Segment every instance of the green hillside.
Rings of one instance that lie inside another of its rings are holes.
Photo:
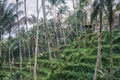
[[[37,80],[93,80],[93,76],[96,62],[97,54],[97,46],[98,42],[97,39],[97,34],[95,33],[90,33],[85,36],[84,34],[81,34],[80,37],[75,38],[72,43],[66,44],[61,46],[57,49],[55,49],[51,50],[52,57],[52,61],[50,63],[48,52],[40,53],[39,53],[37,61]],[[110,47],[109,45],[110,43],[109,34],[107,31],[103,31],[102,34],[102,42],[101,40],[102,46],[102,60],[101,67],[98,68],[98,79],[96,80],[110,80],[109,77],[109,71],[110,67],[109,58],[109,51]],[[113,36],[113,46],[112,48],[113,52],[114,76],[114,80],[120,80],[120,29],[117,29],[113,31],[114,38]],[[1,73],[0,71],[0,75],[5,78],[2,80],[20,80],[18,79],[19,75],[19,62],[17,62],[12,66],[13,72],[11,76],[11,73],[9,71],[9,66],[4,65],[4,71]],[[33,66],[31,67],[29,64],[29,62],[23,62],[23,70],[22,75],[24,75],[23,78],[23,80],[29,80],[30,77],[32,77],[31,80],[33,80],[33,75],[34,74],[29,75],[30,67],[33,74],[34,65],[34,57],[33,59],[32,57],[31,62]]]

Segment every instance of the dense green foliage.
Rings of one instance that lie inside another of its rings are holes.
[[[18,0],[14,3],[9,3],[10,0],[2,0],[0,3],[0,80],[120,80],[120,42],[120,27],[119,29],[120,24],[119,1],[115,5],[113,0],[41,0],[41,5],[38,3],[40,0],[36,0],[36,7],[35,7],[37,15],[34,14],[30,17],[28,17],[29,11],[27,11],[27,4],[30,4],[26,0],[22,0],[25,2],[21,2]],[[71,6],[69,6],[69,2],[72,3],[73,10],[71,10]],[[23,12],[20,7],[20,6],[25,8]],[[43,16],[39,14],[43,12]],[[33,27],[29,29],[29,25]],[[20,15],[24,13],[26,15]],[[116,9],[112,9],[116,7]],[[6,39],[6,35],[8,35]]]
[[[97,54],[97,40],[98,38],[96,33],[88,33],[85,38],[84,33],[78,37],[74,38],[73,42],[69,43],[65,45],[61,45],[58,49],[55,49],[51,50],[52,56],[53,56],[52,61],[52,65],[50,62],[48,52],[41,53],[40,52],[38,56],[37,67],[37,72],[38,80],[92,80],[93,78],[93,77]],[[102,34],[102,42],[101,40],[102,46],[102,68],[98,69],[98,79],[96,80],[109,80],[109,65],[110,67],[109,58],[109,46],[110,42],[109,37],[109,32],[107,31],[103,31]],[[113,52],[114,70],[114,80],[120,80],[120,42],[120,29],[115,29],[113,32],[114,37],[113,38],[113,48],[112,46]],[[0,71],[0,75],[3,79],[4,80],[18,80],[20,72],[19,71],[19,62],[15,62],[14,65],[13,67],[12,65],[12,73],[9,72],[9,65],[2,65],[3,70]],[[23,70],[22,74],[24,78],[24,80],[28,80],[30,77],[32,80],[33,76],[34,75],[29,75],[29,69],[31,68],[33,73],[34,58],[31,59],[32,67],[30,66],[28,61],[24,62],[26,61],[23,62]]]

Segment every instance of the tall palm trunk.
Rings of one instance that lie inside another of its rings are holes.
[[[46,36],[48,44],[49,56],[51,64],[52,66],[52,58],[51,53],[50,49],[51,51],[50,44],[50,33],[47,21],[46,12],[45,4],[45,0],[42,0],[42,6],[44,19],[44,24],[46,29],[46,33],[47,37]]]
[[[120,25],[120,13],[119,15],[119,27]]]
[[[112,4],[113,0],[109,0],[109,23],[110,37],[110,80],[111,80],[115,79],[113,77],[113,60],[112,47],[112,33],[113,19],[113,13],[112,9],[113,5]]]
[[[55,33],[56,45],[58,49],[59,43],[58,34],[56,33],[59,33],[55,30],[57,30],[56,23],[56,19],[54,15],[55,10],[55,6],[53,6],[53,12],[54,10],[53,15],[53,24]]]
[[[0,51],[1,49],[0,53],[0,57],[1,61],[0,70],[3,71],[4,71],[4,67],[3,67],[5,64],[5,59],[6,59],[3,53],[4,53],[3,48],[3,28],[4,27],[0,26],[1,30],[0,31],[1,32],[0,35],[1,40],[0,41],[1,41],[0,44],[1,42]],[[1,76],[0,76],[2,80],[4,77],[2,74]]]
[[[5,64],[5,58],[3,52],[4,54],[3,49],[3,35],[2,32],[0,36],[1,36],[1,63],[2,65],[0,67],[2,71],[4,71],[4,67],[3,67]],[[2,80],[4,76],[1,75],[2,76],[0,76]],[[1,33],[2,31],[3,31],[2,29]]]
[[[10,36],[11,38],[11,31],[9,34],[9,52],[8,50],[9,54],[9,58],[10,70],[11,74],[12,73],[12,69],[11,58],[11,46],[10,48],[11,41]]]
[[[56,29],[57,31],[56,22],[55,10],[55,6],[54,5],[52,6],[53,10],[52,14],[53,18],[53,24],[55,35],[55,40],[54,38],[55,42],[55,44],[53,41],[53,48],[58,48],[59,44],[59,41],[57,33]],[[55,49],[54,51],[54,56],[56,59]]]
[[[20,60],[20,74],[21,72],[20,76],[20,80],[22,80],[22,53],[21,49],[22,51],[21,42],[21,37],[20,39],[21,35],[20,37],[20,31],[18,32],[19,38],[19,48]],[[19,23],[18,26],[19,28]]]
[[[86,17],[85,13],[87,13],[83,11],[82,14],[83,18],[82,22],[83,30],[85,37],[85,42],[87,38],[87,34],[85,26],[86,22],[85,15]],[[86,48],[86,45],[85,46]]]
[[[27,19],[27,15],[26,4],[26,0],[24,0],[24,6],[25,16],[26,20],[25,23],[27,31],[27,45],[29,57],[30,67],[31,67],[31,60],[30,62],[31,57],[30,52],[30,48],[29,41],[30,41],[28,33],[28,28]],[[31,74],[31,68],[30,69],[30,76]]]
[[[37,11],[37,23],[36,27],[37,27],[36,33],[36,37],[35,41],[36,39],[35,46],[35,55],[34,68],[34,80],[37,80],[37,71],[36,73],[37,66],[37,62],[38,50],[38,40],[39,36],[38,38],[39,29],[38,22],[38,16],[39,18],[38,14],[39,16],[38,8],[38,4],[39,0],[36,1],[37,7],[36,5]]]
[[[75,0],[72,0],[73,4],[74,14],[75,25],[76,29],[76,34],[78,37],[78,33],[77,24],[77,20],[75,10]]]
[[[22,52],[21,49],[22,51],[21,44],[20,31],[20,27],[18,22],[18,30],[19,42],[19,50],[20,62],[20,80],[22,80]],[[16,0],[17,4],[16,14],[17,13],[18,13],[18,0]],[[17,23],[18,21],[18,15],[17,16]]]
[[[66,40],[64,29],[62,26],[62,12],[60,15],[59,21],[60,27],[61,39],[62,37],[61,43],[61,45],[63,41],[65,45],[66,43],[65,38]]]
[[[3,64],[5,64],[5,58],[3,52],[3,28],[1,31],[1,56]]]
[[[3,58],[2,53],[2,31],[1,29],[0,38],[0,53],[1,63],[2,61],[2,56]]]
[[[102,24],[102,0],[100,0],[100,16],[99,14],[100,20],[100,28],[98,32],[98,51],[96,64],[95,69],[93,80],[97,80],[97,74],[98,68],[101,68],[98,66],[101,66],[101,38]]]
[[[65,46],[66,44],[66,39],[65,30],[66,29],[62,28],[63,35],[63,39]]]
[[[25,62],[27,59],[26,48],[24,40],[23,42],[22,46],[23,44],[23,50],[24,58]]]
[[[2,37],[0,32],[0,60],[2,57],[2,46],[1,43],[2,45],[1,40]]]
[[[62,22],[62,13],[60,13],[59,15],[58,13],[59,20],[59,24],[60,36],[60,40],[59,41],[61,45],[62,43],[63,34],[62,29],[62,24],[61,26]],[[59,1],[60,7],[62,7],[61,2],[62,1]]]
[[[26,4],[26,0],[24,0],[24,7],[26,20],[25,23],[27,31],[28,33],[28,28],[27,19],[27,15]],[[31,57],[30,53],[30,49],[29,40],[29,35],[27,33],[27,40],[28,38],[27,43],[28,50],[29,58],[29,62],[30,60],[30,55]]]

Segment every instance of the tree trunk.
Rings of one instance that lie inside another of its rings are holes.
[[[22,53],[21,49],[22,51],[21,42],[20,37],[19,39],[19,48],[20,60],[20,71],[21,75],[20,76],[20,80],[22,80]],[[19,34],[17,35],[20,35],[20,31]]]
[[[53,13],[53,21],[55,34],[56,43],[57,49],[59,45],[59,41],[58,36],[56,29],[57,31],[56,23],[56,19],[54,15],[54,12]],[[55,7],[53,5],[53,12],[55,9]]]
[[[63,22],[62,24],[62,14],[60,14],[59,22],[60,24],[60,31],[62,40],[61,41],[61,45],[63,41],[64,43],[65,44],[66,44],[66,40],[64,39],[66,39],[64,29],[62,26]]]
[[[98,51],[96,64],[95,69],[93,80],[97,80],[97,72],[99,67],[100,69],[101,63],[101,38],[102,24],[102,0],[100,0],[100,16],[99,14],[100,20],[100,28],[98,32]]]
[[[8,50],[9,54],[9,61],[10,67],[10,71],[12,74],[12,70],[11,57],[11,47],[10,46],[11,42],[10,37],[11,37],[11,33],[9,33],[9,52]]]
[[[97,80],[97,72],[100,65],[101,57],[101,34],[98,30],[98,51],[96,64],[95,69],[94,76],[93,80]]]
[[[54,15],[55,15],[55,6],[53,6],[53,10],[52,14],[53,18],[53,23],[55,35],[55,44],[53,41],[53,48],[58,48],[59,44],[59,41],[56,29],[57,29],[56,24],[56,19]],[[56,54],[54,49],[54,56],[56,59]]]
[[[28,60],[30,64],[30,75],[31,77],[31,63],[30,59],[31,59],[30,51],[30,47],[29,43],[30,41],[28,33],[28,29],[27,18],[27,13],[26,4],[26,0],[24,0],[24,5],[25,15],[25,19],[26,17],[25,23],[27,31],[27,45],[29,57],[29,60]],[[31,79],[32,78],[30,78],[30,79]]]
[[[19,38],[19,48],[20,60],[20,74],[21,72],[20,76],[20,80],[22,80],[22,51],[20,50],[22,50],[20,37]],[[21,35],[20,32],[18,33],[19,37]]]
[[[36,1],[37,7],[36,5],[37,11],[37,23],[36,27],[37,27],[36,33],[36,37],[35,48],[35,55],[34,68],[34,80],[37,80],[37,71],[36,73],[37,65],[37,61],[38,49],[38,39],[39,39],[38,35],[39,31],[38,21],[39,15],[38,17],[39,13],[38,8],[38,4],[39,0]]]
[[[75,0],[71,0],[73,1],[73,3],[74,15],[75,24],[76,30],[76,34],[78,37],[78,33],[77,24],[77,20],[75,10]]]
[[[2,53],[2,33],[0,33],[0,54],[1,64],[3,60],[2,56],[3,58]]]
[[[48,48],[50,61],[50,62],[52,66],[52,57],[51,53],[50,49],[51,51],[50,44],[50,33],[47,21],[46,12],[45,4],[45,0],[42,0],[42,6],[44,19],[44,23],[46,30],[46,35],[48,36],[46,36],[48,44]]]
[[[62,28],[63,36],[64,43],[66,46],[66,39],[65,30],[66,29]]]
[[[2,46],[1,39],[2,37],[0,32],[0,60],[2,57]]]
[[[25,42],[23,41],[25,43],[21,44],[23,45],[23,52],[24,56],[23,54],[24,57],[23,57],[26,62],[27,59],[27,55],[25,49],[26,51]]]
[[[3,47],[3,34],[1,34],[1,45],[2,43],[1,48],[1,53],[3,64],[5,64],[5,60],[4,57],[5,59],[3,52],[4,54]]]
[[[20,80],[22,80],[22,55],[21,48],[21,44],[20,31],[20,27],[18,22],[18,30],[19,42],[19,50],[20,62]],[[18,0],[16,0],[17,4],[17,9],[16,13],[18,13]],[[17,23],[18,21],[18,14],[17,16]]]
[[[113,20],[113,13],[112,9],[113,5],[112,4],[113,0],[110,0],[109,7],[109,25],[110,29],[109,27],[110,33],[110,80],[111,80],[115,79],[113,77],[113,60],[112,47],[112,32]]]
[[[120,26],[120,13],[119,16],[119,22],[118,26]]]

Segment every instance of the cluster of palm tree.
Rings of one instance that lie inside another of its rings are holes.
[[[110,80],[114,80],[113,75],[114,77],[113,70],[113,58],[112,54],[113,56],[112,49],[112,30],[114,27],[113,28],[114,19],[113,15],[114,17],[113,6],[116,6],[117,7],[115,3],[114,5],[114,1],[116,0],[95,0],[93,4],[93,12],[92,13],[91,20],[93,23],[93,20],[98,20],[99,22],[98,38],[98,51],[96,63],[94,77],[93,79],[96,80],[97,78],[97,73],[98,69],[102,68],[102,64],[101,59],[102,58],[101,53],[102,55],[101,50],[101,38],[102,40],[101,35],[102,37],[101,32],[102,30],[105,25],[103,25],[103,22],[106,21],[106,20],[102,19],[105,17],[107,17],[107,18],[107,22],[110,24],[108,24],[109,26],[110,40],[110,58],[109,56],[110,62]],[[116,4],[119,5],[119,3]],[[119,10],[118,7],[117,9]]]
[[[20,61],[20,73],[23,73],[22,72],[23,67],[22,65],[24,60],[29,62],[31,67],[33,66],[31,61],[31,57],[34,57],[34,80],[37,80],[37,72],[36,74],[37,66],[37,58],[40,52],[41,53],[47,51],[49,52],[49,57],[52,67],[52,58],[56,58],[56,54],[52,55],[51,53],[51,49],[56,49],[62,44],[66,44],[70,42],[73,38],[79,36],[81,32],[79,27],[84,27],[85,29],[85,25],[87,20],[87,13],[86,6],[91,5],[89,0],[78,0],[78,4],[75,3],[75,0],[72,0],[73,6],[73,11],[68,10],[67,1],[65,0],[41,0],[41,5],[38,4],[40,0],[36,0],[36,10],[37,15],[35,17],[33,14],[32,18],[28,18],[27,15],[26,4],[27,6],[26,0],[24,0],[24,7],[24,11],[19,11],[19,6],[23,3],[18,0],[16,0],[15,4],[12,3],[8,5],[7,2],[9,0],[4,0],[0,2],[0,58],[3,65],[4,67],[4,65],[9,63],[11,75],[12,73],[12,66],[15,62],[16,61]],[[98,54],[95,69],[94,78],[92,79],[96,80],[97,78],[97,73],[99,66],[102,68],[101,55],[101,34],[103,26],[103,17],[107,17],[107,21],[109,22],[110,40],[110,79],[113,80],[113,70],[112,49],[112,36],[113,16],[113,0],[94,0],[92,8],[93,10],[91,16],[91,22],[93,25],[95,20],[100,27],[98,33]],[[10,34],[9,35],[8,39],[3,39],[4,35],[8,34]],[[30,29],[28,29],[28,23],[29,23],[34,26]],[[41,10],[42,10],[43,16],[41,19],[39,18]],[[19,16],[23,14],[24,13],[24,17],[20,18],[19,20]],[[20,74],[20,80],[23,80],[22,75],[23,74]],[[32,71],[30,67],[30,75],[32,75]],[[83,29],[85,34],[86,36],[86,31],[87,30]],[[48,16],[50,16],[53,18],[48,19]],[[117,9],[119,9],[119,5],[117,5]],[[12,34],[13,35],[16,34],[13,38]],[[24,25],[22,24],[20,23],[24,23]],[[10,54],[7,56],[5,55]],[[8,63],[7,62],[8,59]]]

